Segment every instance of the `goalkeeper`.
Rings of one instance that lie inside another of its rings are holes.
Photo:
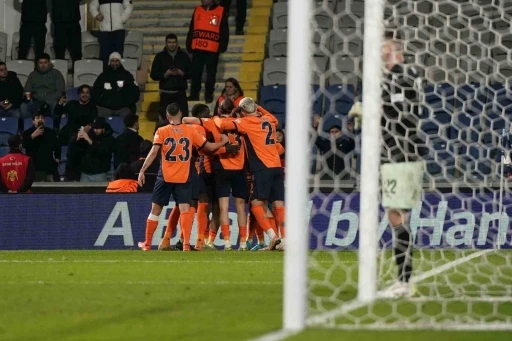
[[[409,283],[413,268],[412,259],[414,242],[410,227],[410,210],[419,203],[422,188],[423,176],[423,164],[420,159],[424,148],[424,141],[420,138],[418,127],[421,114],[420,93],[422,86],[422,81],[416,69],[412,66],[404,65],[403,47],[400,41],[393,38],[393,32],[388,32],[384,38],[382,52],[382,59],[384,70],[382,99],[383,105],[381,124],[381,142],[382,146],[381,159],[382,204],[386,211],[389,222],[394,231],[394,255],[398,270],[398,281],[385,293],[392,297],[401,296],[408,296],[412,294],[412,287]],[[361,123],[362,113],[361,103],[356,103],[348,114],[356,120],[355,128],[358,129]]]

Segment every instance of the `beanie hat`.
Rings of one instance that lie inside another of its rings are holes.
[[[120,60],[122,59],[121,55],[117,52],[114,52],[110,54],[109,59],[109,64],[112,59],[116,59]]]

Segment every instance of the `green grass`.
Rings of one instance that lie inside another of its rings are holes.
[[[120,251],[25,251],[21,252],[0,252],[0,340],[39,340],[150,340],[165,339],[185,341],[208,340],[247,340],[280,328],[282,299],[282,253],[274,252],[212,252],[201,253]],[[355,297],[355,284],[357,280],[357,265],[354,252],[336,253],[313,253],[314,269],[311,273],[311,290],[319,300],[310,303],[312,312],[322,312]],[[435,341],[510,340],[510,333],[457,333],[414,331],[406,332],[352,332],[336,330],[319,330],[311,329],[288,340],[343,340],[378,341],[393,340]],[[467,270],[485,274],[486,268],[481,268],[477,262],[459,268],[450,276],[428,279],[419,291],[428,293],[434,279],[444,291],[443,280],[462,281],[457,275]],[[336,323],[347,323],[359,318],[361,323],[368,323],[368,311],[365,307],[339,319]],[[414,314],[410,303],[404,302],[400,314],[413,320]],[[373,308],[375,314],[385,316],[387,312],[386,304],[379,302]],[[512,316],[512,306],[499,311],[504,316]],[[433,255],[429,266],[437,266],[442,262]],[[442,257],[445,262],[455,258],[450,253]],[[421,271],[427,271],[427,265],[418,264]],[[489,263],[501,265],[502,257],[496,260]],[[484,307],[482,311],[485,316],[488,307]],[[433,308],[425,308],[433,313]]]

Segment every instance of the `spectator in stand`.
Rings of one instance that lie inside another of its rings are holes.
[[[236,7],[237,13],[235,21],[236,23],[236,35],[244,35],[244,27],[246,19],[247,13],[247,0],[236,0]],[[225,7],[226,17],[229,17],[230,7],[231,9],[232,0],[220,0],[220,6]]]
[[[81,18],[80,5],[81,0],[52,0],[51,16],[54,27],[54,49],[56,59],[65,59],[65,51],[67,49],[73,62],[82,58],[81,28],[80,23]]]
[[[178,46],[178,37],[174,34],[168,34],[166,37],[166,46],[163,51],[156,54],[151,67],[150,77],[155,81],[159,81],[160,97],[160,121],[166,121],[166,109],[169,104],[176,102],[180,107],[180,109],[184,116],[188,116],[188,104],[186,92],[188,87],[187,78],[190,78],[191,66],[191,60],[187,53]]]
[[[124,52],[124,44],[126,35],[126,31],[124,25],[129,19],[133,9],[132,0],[92,0],[90,3],[90,12],[93,18],[100,23],[99,43],[100,45],[100,59],[107,65],[110,60],[109,56],[114,52],[118,52],[121,57]]]
[[[137,178],[134,173],[131,169],[129,163],[122,163],[115,170],[113,180],[107,185],[106,193],[133,193],[137,192],[139,188]]]
[[[19,60],[26,60],[27,58],[32,39],[34,39],[34,48],[35,56],[39,56],[43,53],[45,48],[47,28],[46,29],[47,15],[47,0],[18,0],[21,4],[21,20],[20,35],[18,57]]]
[[[80,165],[81,174],[80,181],[83,182],[107,182],[107,174],[111,169],[111,165],[112,155],[115,150],[115,139],[112,135],[112,133],[107,131],[105,118],[99,117],[92,123],[92,129],[87,133],[84,131],[80,131],[77,136],[77,141],[80,142],[79,148],[83,148],[82,153],[83,156]]]
[[[214,112],[216,112],[224,99],[230,99],[234,104],[237,108],[239,103],[244,97],[244,93],[237,79],[233,78],[228,78],[225,82],[225,87],[222,91],[221,95],[218,99],[215,107]]]
[[[92,122],[98,115],[98,111],[96,105],[91,100],[91,87],[88,85],[81,85],[78,89],[79,99],[67,102],[66,97],[62,97],[55,109],[55,113],[57,117],[68,116],[68,122],[59,132],[59,138],[60,144],[64,146],[68,144],[71,137],[74,134],[79,130],[83,123],[84,119],[89,122]]]
[[[33,126],[23,132],[23,146],[26,150],[26,154],[33,160],[35,168],[35,181],[49,181],[47,182],[59,181],[58,170],[58,165],[61,158],[61,147],[58,141],[56,132],[52,129],[44,126],[45,118],[44,114],[37,112],[33,114],[32,119]]]
[[[135,161],[139,159],[140,153],[140,144],[145,140],[138,134],[139,126],[139,117],[134,114],[130,114],[124,118],[125,129],[116,139],[116,151],[114,157],[114,168],[116,169],[122,163],[130,163]]]
[[[276,132],[276,138],[278,143],[280,143],[285,149],[285,133],[283,129],[277,129]],[[285,153],[281,153],[283,154],[280,154],[281,164],[281,165],[284,169],[285,165]]]
[[[193,13],[188,32],[186,45],[188,52],[193,54],[192,59],[191,93],[189,97],[189,101],[198,101],[201,87],[201,80],[204,66],[206,65],[205,98],[205,103],[212,103],[216,79],[217,69],[220,54],[226,52],[229,41],[229,30],[228,21],[223,7],[216,4],[214,0],[201,0],[201,5],[197,6]]]
[[[355,141],[351,138],[342,134],[340,125],[332,125],[329,130],[329,138],[321,137],[325,134],[319,130],[315,143],[315,145],[323,155],[323,166],[324,174],[322,178],[325,180],[330,180],[339,177],[342,179],[346,179],[350,178],[350,174],[345,167],[345,160],[347,155],[355,149]],[[321,127],[321,120],[316,122],[314,128]]]
[[[136,104],[140,96],[140,90],[131,73],[125,69],[121,63],[121,55],[115,52],[110,55],[109,67],[101,74],[97,78],[93,86],[92,93],[92,99],[98,107],[98,116],[102,117],[119,116],[124,117],[136,111]]]
[[[16,73],[12,71],[8,71],[5,63],[0,61],[0,117],[9,117],[20,118],[20,112],[19,108],[22,100],[23,94],[23,87]]]
[[[152,193],[155,183],[160,167],[160,161],[157,157],[154,162],[149,166],[145,173],[145,182],[143,186],[138,190],[141,192]],[[149,153],[153,145],[151,141],[145,139],[140,145],[140,157],[137,161],[130,163],[130,168],[138,179],[138,177],[141,169],[147,156]]]
[[[36,70],[30,73],[24,89],[25,97],[27,101],[21,104],[21,114],[22,118],[27,118],[32,116],[32,113],[40,108],[46,103],[49,107],[49,112],[44,114],[51,116],[53,115],[55,107],[61,98],[65,93],[65,82],[62,73],[58,70],[53,68],[48,54],[44,53],[37,58]]]
[[[10,150],[8,154],[0,158],[0,193],[19,193],[28,192],[30,189],[34,180],[35,174],[34,164],[31,158],[22,153],[22,137],[18,134],[9,137],[8,142]]]
[[[68,144],[69,144],[67,155],[66,170],[65,172],[67,181],[80,181],[81,175],[81,163],[85,153],[88,143],[83,137],[91,133],[93,120],[88,116],[82,116],[80,120],[80,128],[77,130],[72,132],[71,138]]]

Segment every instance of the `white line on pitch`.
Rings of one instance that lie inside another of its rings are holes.
[[[163,260],[130,260],[126,259],[114,260],[102,259],[96,260],[92,259],[70,260],[56,260],[52,259],[44,260],[32,260],[0,259],[0,263],[250,263],[257,263],[268,264],[272,263],[279,264],[283,264],[282,260],[277,261],[257,260],[238,260],[228,259],[206,260],[167,259]],[[325,264],[327,263],[338,264],[340,263],[345,264],[350,264],[358,262],[354,260],[341,261],[325,260],[320,261],[316,260],[313,262]]]
[[[39,281],[16,281],[0,282],[0,286],[7,285],[239,285],[243,286],[250,285],[259,285],[278,286],[283,284],[280,282],[270,282],[248,281],[126,281],[122,282],[110,281],[65,281],[61,282],[57,281],[45,281],[41,280]]]

